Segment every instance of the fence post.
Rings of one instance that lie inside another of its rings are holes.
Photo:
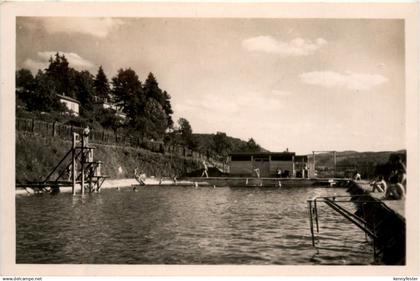
[[[52,136],[55,137],[56,135],[56,121],[53,122]]]
[[[102,142],[104,142],[105,138],[105,130],[103,130],[102,135]]]
[[[31,129],[32,133],[34,133],[35,121],[34,117],[33,119],[32,117],[32,128]]]

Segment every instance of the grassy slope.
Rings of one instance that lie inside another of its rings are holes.
[[[201,168],[200,162],[180,157],[173,157],[156,153],[141,149],[126,147],[96,145],[94,159],[104,162],[102,173],[108,175],[112,178],[118,178],[133,177],[133,171],[137,167],[150,176],[167,176],[180,175]],[[65,141],[55,138],[47,138],[16,132],[16,182],[19,183],[44,179],[48,174],[67,152],[71,146],[71,142]],[[122,169],[122,173],[118,172],[120,166]]]

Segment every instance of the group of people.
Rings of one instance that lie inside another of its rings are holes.
[[[372,192],[376,192],[376,191],[385,193],[384,199],[393,200],[397,200],[401,199],[405,197],[406,189],[406,168],[404,164],[400,158],[396,167],[391,173],[388,179],[389,185],[385,180],[384,176],[380,176],[374,181],[370,184],[372,187]]]

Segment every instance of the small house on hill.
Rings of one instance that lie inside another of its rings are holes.
[[[121,118],[122,121],[126,119],[127,117],[123,110],[122,106],[119,106],[112,102],[113,101],[107,98],[101,98],[97,96],[94,96],[94,99],[95,103],[100,104],[101,104],[104,109],[111,109],[115,111],[115,115],[120,118]]]
[[[67,96],[61,95],[57,95],[59,99],[60,102],[63,103],[70,112],[71,114],[75,116],[79,116],[79,114],[80,102],[77,100],[73,98]]]

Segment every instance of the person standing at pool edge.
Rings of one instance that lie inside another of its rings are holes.
[[[88,125],[83,131],[83,135],[85,143],[85,145],[88,144],[89,135],[90,133],[90,129]]]
[[[202,177],[205,175],[207,179],[209,177],[208,172],[208,168],[205,162],[206,161],[202,161],[203,167],[203,172],[201,176]]]
[[[258,168],[254,169],[254,171],[256,174],[257,178],[260,178],[260,170],[261,169]]]

